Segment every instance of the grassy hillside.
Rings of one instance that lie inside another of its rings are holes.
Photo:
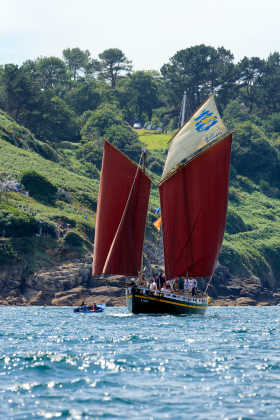
[[[49,161],[41,156],[34,152],[21,149],[0,138],[0,170],[6,172],[18,174],[25,169],[35,169],[44,175],[58,187],[64,188],[68,191],[82,191],[84,187],[88,189],[93,193],[98,194],[98,181],[74,173],[72,167],[67,165],[63,162],[58,163]]]
[[[150,150],[163,148],[164,149],[168,148],[168,141],[172,138],[173,134],[174,133],[164,134],[160,134],[143,129],[141,130],[137,130],[138,135],[139,133],[139,138],[144,145]]]
[[[257,184],[250,183],[251,187],[249,191],[243,186],[244,182],[244,177],[238,177],[230,183],[228,215],[226,231],[220,256],[219,261],[230,268],[231,272],[245,276],[253,274],[259,277],[263,277],[272,269],[276,279],[280,281],[280,200],[275,198],[269,197],[261,192],[260,188]]]

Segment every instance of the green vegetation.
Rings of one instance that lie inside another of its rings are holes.
[[[18,180],[25,188],[29,192],[30,196],[38,200],[41,200],[52,204],[55,200],[55,195],[57,192],[57,187],[53,184],[44,176],[34,170],[30,170],[26,169],[19,174]]]
[[[81,175],[75,173],[75,169],[71,165],[70,167],[65,163],[63,161],[59,163],[49,161],[34,153],[16,147],[2,140],[0,142],[0,167],[4,172],[9,173],[9,172],[17,174],[27,169],[34,169],[43,175],[53,183],[59,187],[63,187],[67,191],[83,190],[83,188],[87,188],[92,192],[98,194],[98,182]]]
[[[265,196],[261,191],[259,186],[253,184],[254,189],[249,192],[243,189],[241,177],[236,177],[238,178],[232,183],[238,196],[238,201],[234,196],[230,196],[227,221],[226,232],[221,253],[219,259],[220,263],[227,265],[233,273],[247,276],[253,273],[259,277],[263,277],[272,269],[277,279],[280,280],[280,272],[278,267],[280,255],[280,200],[278,199]]]
[[[23,256],[35,265],[35,257],[51,264],[47,250],[55,247],[79,253],[89,249],[94,238],[97,201],[104,137],[138,163],[142,147],[147,147],[147,170],[157,183],[161,175],[168,149],[168,142],[177,130],[183,92],[187,91],[187,118],[215,89],[215,100],[228,130],[235,130],[232,151],[227,226],[219,261],[229,267],[232,273],[247,276],[253,274],[263,277],[271,270],[280,282],[280,96],[279,92],[280,72],[280,54],[274,51],[266,60],[246,57],[235,64],[233,54],[224,48],[199,45],[178,51],[161,69],[160,73],[152,70],[133,71],[132,64],[121,50],[114,48],[104,50],[95,60],[88,51],[77,48],[63,50],[62,57],[42,57],[24,62],[22,66],[7,64],[0,68],[0,179],[4,180],[17,178],[30,193],[30,197],[11,191],[0,205],[0,232],[5,228],[6,238],[0,239],[0,263],[10,262]],[[159,207],[158,189],[152,185],[146,233],[152,238],[155,234],[153,223],[157,217],[151,209]],[[62,239],[35,237],[40,231],[52,235],[59,222],[67,223],[72,230]],[[150,122],[157,130],[133,130],[130,125],[135,121]],[[55,194],[58,187],[71,194],[71,201],[63,194]],[[85,221],[85,209],[90,212],[89,218]]]
[[[167,149],[169,140],[170,140],[175,132],[171,134],[172,133],[166,134],[159,134],[143,129],[139,130],[136,131],[139,133],[139,137],[143,144],[149,149]]]
[[[77,246],[82,245],[83,243],[83,238],[82,240],[81,236],[74,232],[68,231],[64,239],[64,241],[72,245]]]
[[[32,216],[13,207],[14,206],[8,205],[0,204],[0,230],[1,236],[3,231],[5,231],[5,236],[9,238],[12,234],[13,237],[27,237],[33,235],[36,231],[38,227],[35,217]]]

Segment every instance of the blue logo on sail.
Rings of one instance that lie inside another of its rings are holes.
[[[205,110],[197,117],[194,120],[188,127],[186,131],[193,125],[195,125],[196,132],[200,132],[207,131],[212,127],[218,122],[218,118],[216,116],[212,116],[213,114],[212,112]]]

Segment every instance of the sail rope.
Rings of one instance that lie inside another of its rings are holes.
[[[208,287],[209,286],[213,276],[213,274],[212,274],[209,280],[205,290],[205,293],[207,293]]]

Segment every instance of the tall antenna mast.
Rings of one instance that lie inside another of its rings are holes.
[[[139,276],[139,284],[141,285],[143,281],[142,277],[143,271],[143,256],[144,244],[143,242],[142,256],[141,260],[141,264]],[[146,161],[146,148],[142,148],[142,168],[145,173]]]
[[[181,123],[181,127],[182,127],[185,121],[185,116],[186,100],[186,92],[185,90],[183,97],[183,103],[182,112]]]

